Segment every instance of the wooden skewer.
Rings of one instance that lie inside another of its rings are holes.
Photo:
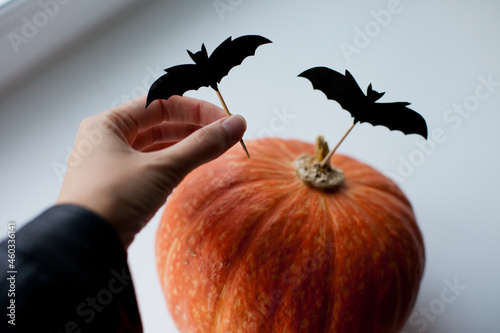
[[[216,92],[221,103],[228,116],[230,116],[232,115],[228,109],[228,108],[219,90],[216,90]],[[242,146],[248,158],[250,158],[250,156],[243,139],[240,139],[240,143]]]
[[[322,168],[330,161],[331,157],[337,149],[347,136],[354,127],[356,123],[353,123],[350,127],[337,144],[328,154],[322,161],[320,165]]]

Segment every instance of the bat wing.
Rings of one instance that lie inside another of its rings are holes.
[[[182,96],[187,90],[196,90],[203,86],[208,86],[210,82],[204,70],[197,65],[193,64],[187,64],[185,65],[180,65],[164,69],[167,73],[155,81],[152,85],[148,93],[146,107],[152,102],[157,99],[165,99],[165,100],[174,95],[178,95]]]
[[[425,119],[418,113],[407,107],[411,103],[403,102],[396,102],[392,103],[375,103],[368,107],[363,114],[363,116],[357,119],[361,122],[368,122],[375,126],[376,125],[380,125],[385,126],[391,130],[397,130],[401,131],[405,134],[419,134],[427,139],[428,132]]]
[[[312,84],[314,89],[318,89],[324,93],[328,99],[337,101],[343,109],[348,110],[355,119],[360,112],[364,112],[362,106],[365,103],[366,97],[361,89],[356,82],[352,75],[347,70],[345,75],[326,67],[315,67],[305,71],[297,76],[307,78]]]
[[[256,35],[245,35],[237,38],[233,40],[229,37],[215,49],[209,58],[208,66],[211,73],[211,82],[214,86],[221,81],[222,78],[226,76],[233,67],[241,64],[246,57],[255,55],[256,50],[259,46],[267,43],[271,43],[271,41],[264,37]]]

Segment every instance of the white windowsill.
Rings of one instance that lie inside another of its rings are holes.
[[[39,0],[35,1],[21,0],[14,0],[0,7],[0,96],[5,93],[14,86],[20,83],[39,65],[70,43],[74,41],[108,19],[118,14],[129,6],[135,3],[140,3],[140,0],[109,0],[105,1],[95,0],[78,1],[74,0]]]

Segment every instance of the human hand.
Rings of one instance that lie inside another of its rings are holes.
[[[79,128],[74,148],[68,159],[68,169],[57,200],[58,204],[68,203],[84,207],[98,214],[114,226],[126,250],[137,233],[142,229],[164,203],[173,189],[191,170],[219,156],[241,139],[246,128],[246,121],[240,116],[235,115],[224,119],[225,111],[207,102],[185,97],[174,96],[166,100],[157,100],[144,110],[146,100],[143,96],[83,120]]]

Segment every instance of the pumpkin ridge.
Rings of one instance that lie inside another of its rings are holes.
[[[393,216],[398,225],[402,230],[397,233],[389,232],[389,225],[385,224],[377,224],[378,227],[386,229],[381,234],[391,235],[394,240],[391,244],[397,244],[397,236],[402,235],[410,238],[410,240],[406,239],[405,244],[409,243],[420,245],[411,254],[411,263],[406,264],[406,270],[394,269],[398,276],[398,287],[401,292],[398,293],[398,300],[400,305],[405,304],[405,300],[401,297],[408,296],[409,298],[408,303],[414,304],[416,300],[417,290],[410,295],[403,293],[401,284],[403,280],[411,285],[411,277],[416,275],[414,273],[417,269],[419,274],[419,281],[423,274],[423,265],[415,265],[414,262],[424,262],[425,258],[425,253],[423,253],[423,239],[420,231],[414,221],[414,212],[408,200],[398,200],[400,198],[391,194],[393,192],[381,191],[388,199],[393,199],[392,208],[397,200],[399,205],[398,212],[405,212],[409,214],[402,217],[393,215],[392,211],[387,212]],[[375,198],[378,200],[372,200],[368,209],[374,209],[374,203],[380,207],[384,207],[384,200],[376,196],[372,196],[371,199]],[[405,309],[401,306],[397,306],[398,311],[395,315],[396,318],[406,318],[406,314],[410,312],[412,308],[408,309],[405,314],[400,313]],[[396,328],[400,329],[405,324],[403,322]],[[404,279],[400,276],[404,273]],[[396,256],[392,254],[393,259]],[[395,325],[399,324],[396,321]]]
[[[318,202],[317,207],[308,211],[306,219],[302,223],[298,236],[299,241],[293,254],[294,259],[290,262],[297,262],[297,258],[301,258],[302,254],[298,249],[307,250],[310,255],[302,265],[310,259],[317,264],[316,268],[312,268],[313,272],[320,269],[322,258],[314,251],[317,247],[317,243],[308,243],[307,235],[314,235],[313,229],[320,231],[316,218],[317,213],[328,214],[324,206],[319,207],[319,202],[324,202],[322,193],[311,188],[305,184],[301,184],[301,187],[297,188],[297,192],[289,197],[290,206],[295,207],[297,201],[304,202],[303,197],[306,197],[305,205],[309,207],[313,207],[313,203]],[[323,268],[329,276],[322,281],[316,281],[313,273],[305,273],[303,266],[300,271],[306,275],[302,281],[299,277],[300,285],[306,284],[313,289],[309,291],[314,292],[321,289],[321,283],[328,286],[331,273],[331,263],[326,263]],[[279,315],[282,316],[286,307],[285,303],[287,299],[286,296],[290,296],[290,301],[299,303],[293,287],[290,291],[289,287],[284,289],[292,293],[283,295],[283,303],[279,305],[280,311],[274,311],[273,316]],[[290,322],[290,326],[286,326],[281,332],[303,332],[305,328],[301,326],[310,324],[307,322]],[[316,313],[319,314],[319,319],[326,318],[328,321],[328,311],[331,299],[326,296],[323,302],[327,302],[327,306]],[[331,234],[328,231],[328,223],[323,223],[320,225],[325,225],[325,234],[326,248],[330,244],[327,240]],[[326,321],[317,321],[316,325],[319,323],[320,327],[315,327],[315,329],[321,329],[317,332],[325,332]],[[300,310],[300,305],[297,305],[289,307],[296,310]],[[316,240],[321,235],[316,234]],[[283,223],[291,223],[285,220]],[[279,321],[279,316],[275,321]],[[282,209],[287,211],[286,207]],[[315,282],[320,284],[320,285],[314,284]]]
[[[414,213],[410,203],[406,200],[401,200],[401,198],[392,192],[385,191],[381,189],[365,186],[375,190],[375,191],[379,192],[378,194],[385,197],[385,201],[398,206],[400,211],[407,213],[404,219],[410,219],[414,217]],[[402,225],[409,236],[410,234],[416,243],[423,243],[422,237],[415,238],[416,234],[422,235],[415,223],[400,223],[401,227]],[[384,201],[374,195],[371,199],[375,198],[379,199],[371,202],[377,203],[380,207],[384,207]]]
[[[314,263],[322,259],[315,257],[315,251],[314,243],[307,243],[308,239],[304,235],[313,235],[312,228],[319,229],[314,215],[318,213],[327,214],[327,210],[316,207],[315,210],[309,210],[306,218],[302,221],[300,229],[297,234],[299,243],[296,244],[296,248],[292,250],[292,256],[294,259],[289,261],[293,263],[297,261],[302,255],[299,249],[310,251],[310,255],[307,259],[312,258]],[[304,197],[306,197],[306,206],[311,207],[313,202],[322,201],[322,193],[300,182],[300,186],[296,190],[288,196],[289,205],[281,208],[284,211],[289,211],[289,207],[296,207],[297,202],[304,202]],[[287,294],[284,295],[282,302],[277,306],[281,311],[274,310],[273,315],[275,318],[274,322],[278,321],[280,317],[276,317],[286,314],[286,307]],[[307,322],[298,323],[293,321],[289,323],[293,326],[286,326],[281,332],[302,332],[304,329],[301,324],[307,325]],[[299,285],[314,283],[314,274],[305,273],[302,266],[302,273],[307,274],[303,281],[300,277]],[[290,285],[284,289],[291,292],[289,301],[298,302],[298,300],[293,287],[290,291]],[[284,224],[296,222],[290,220],[282,219],[275,222]],[[330,264],[326,264],[326,271],[330,276],[331,272],[331,268]],[[299,311],[299,305],[289,307]],[[327,318],[328,308],[323,313]],[[329,307],[330,298],[326,297]],[[325,240],[329,233],[325,232]],[[325,284],[328,284],[328,279],[326,279]],[[311,291],[315,291],[314,286]],[[292,331],[286,330],[291,328]],[[313,269],[313,271],[320,268]]]
[[[392,269],[392,274],[396,274],[395,275],[394,279],[397,285],[397,286],[392,285],[392,288],[399,290],[400,292],[397,293],[397,306],[394,306],[396,312],[393,315],[390,321],[388,321],[384,327],[377,328],[382,332],[391,332],[398,325],[397,321],[394,321],[393,318],[400,318],[401,304],[403,304],[402,298],[403,294],[402,289],[402,278],[400,270],[396,269]],[[392,234],[389,230],[389,226],[384,223],[378,223],[377,224],[373,224],[377,230],[378,229],[382,231],[377,232],[383,235]],[[394,262],[397,259],[392,251],[384,251],[383,255],[390,261]],[[362,210],[371,210],[373,206],[367,205]],[[380,191],[389,196],[391,193],[384,191]],[[406,223],[400,223],[400,225],[406,228]],[[380,207],[384,207],[381,204]]]
[[[283,152],[287,154],[285,158],[283,159],[288,159],[293,162],[297,157],[304,153],[308,153],[308,151],[306,151],[307,147],[308,146],[303,146],[304,149],[298,152],[293,149],[292,151],[291,147],[287,141],[283,140],[281,141],[280,147]],[[292,139],[288,141],[292,143],[293,143],[295,148],[297,144],[304,144],[298,140]],[[295,168],[291,167],[295,170]],[[311,152],[312,154],[312,149]]]
[[[335,329],[338,324],[338,318],[335,317],[335,315],[338,311],[335,310],[341,305],[338,301],[338,297],[335,291],[342,288],[337,285],[339,280],[337,276],[339,272],[338,270],[339,266],[335,264],[339,261],[336,260],[338,255],[337,251],[337,247],[334,247],[331,257],[333,264],[333,270],[332,275],[334,283],[332,285],[333,295],[331,299],[332,304],[331,309],[333,315],[329,317],[329,325],[328,327],[330,331],[335,332]],[[336,196],[324,196],[325,203],[325,207],[330,218],[331,222],[332,234],[335,242],[342,239],[338,234],[337,225],[341,222],[337,222],[338,218],[333,212],[331,205],[336,206],[342,213],[346,218],[347,216],[346,212],[338,205],[336,200]],[[340,189],[336,191],[341,194],[341,189],[346,185],[342,185]]]
[[[303,186],[302,182],[298,182],[294,190],[289,192],[280,199],[272,209],[267,211],[261,218],[265,219],[267,223],[260,224],[258,232],[253,233],[251,241],[249,241],[249,246],[245,247],[245,252],[238,257],[238,268],[233,262],[231,274],[229,274],[224,285],[224,293],[221,292],[221,298],[224,298],[226,291],[232,283],[235,283],[235,277],[239,275],[241,271],[240,267],[248,256],[252,249],[253,244],[258,243],[254,240],[263,234],[263,238],[269,237],[266,234],[272,229],[271,224],[283,224],[290,223],[286,220],[280,219],[274,220],[266,218],[266,216],[271,215],[281,216],[276,214],[278,212],[289,211],[291,207],[296,207],[296,202],[298,201],[303,202],[302,196],[304,195],[304,191],[310,191],[309,187]],[[277,309],[284,305],[277,304],[272,314],[268,315],[265,322],[260,322],[265,325],[273,320],[280,313]],[[220,325],[220,317],[227,312],[219,307],[217,309],[218,316],[217,321]],[[307,229],[307,225],[313,221],[310,216],[308,219],[303,221],[302,226]],[[221,328],[217,325],[215,332],[219,332]]]
[[[331,253],[329,255],[329,262],[330,268],[328,271],[327,283],[330,295],[335,295],[336,288],[335,284],[336,264],[335,266],[336,251],[336,247],[333,245],[337,242],[337,238],[334,226],[334,220],[330,210],[327,204],[328,200],[325,195],[320,195],[321,199],[322,205],[326,215],[328,216],[328,221],[325,221],[325,223],[328,227],[330,231],[330,236],[332,239],[328,246],[330,246]],[[333,319],[333,315],[327,315],[327,320],[324,329],[324,333],[332,331]],[[328,304],[326,312],[328,314],[332,313],[334,309],[335,303],[335,297],[328,297]]]
[[[344,254],[344,260],[337,259],[337,268],[339,268],[336,281],[343,281],[341,285],[337,285],[338,290],[350,290],[351,280],[341,280],[341,275],[352,276],[358,272],[359,265],[364,263],[368,260],[366,255],[359,256],[357,250],[360,247],[367,247],[369,239],[357,237],[357,241],[349,235],[361,235],[360,230],[374,226],[366,223],[366,213],[363,208],[355,204],[355,198],[350,195],[343,195],[330,198],[335,207],[334,211],[341,213],[334,218],[337,227],[336,232],[340,232],[339,228],[344,228],[340,242],[345,246],[350,248]],[[336,324],[336,328],[343,327],[346,321],[352,332],[380,331],[379,327],[365,327],[367,323],[372,321],[372,309],[360,309],[370,297],[366,295],[375,294],[371,297],[378,295],[374,290],[373,285],[367,284],[370,288],[364,292],[360,292],[360,306],[356,307],[346,303],[342,297],[335,305],[335,313],[346,315],[350,315],[349,318],[337,318]],[[379,265],[373,261],[372,270],[376,270]],[[345,224],[349,219],[351,223]],[[346,233],[347,229],[351,232]]]
[[[404,294],[402,287],[403,278],[400,271],[396,269],[391,269],[389,273],[394,275],[392,281],[397,283],[397,287],[391,284],[390,288],[396,288],[401,291],[397,293],[397,304],[391,303],[391,308],[397,311],[390,317],[386,318],[385,326],[381,327],[371,327],[371,330],[383,332],[392,332],[400,323],[394,320],[396,318],[401,318],[401,304],[405,304],[402,298]],[[344,197],[351,208],[362,216],[370,216],[378,212],[372,204],[375,204],[379,207],[383,208],[382,200],[371,201],[370,205],[358,206],[357,201],[356,194],[361,197],[368,197],[373,198],[373,196],[369,196],[365,193],[356,190],[365,186],[359,184],[354,190],[352,187],[350,193]],[[389,225],[385,223],[370,223],[370,235],[381,235],[385,236],[390,235],[397,242],[394,232],[389,231]],[[388,249],[384,248],[381,254],[385,257],[387,262],[394,262],[396,258],[394,251],[399,247]],[[363,228],[360,223],[367,225],[366,221],[371,221],[371,218],[358,218],[356,214],[353,219],[358,221],[358,229]],[[396,220],[399,222],[403,219],[393,216],[391,211],[385,210],[385,214],[392,216],[390,223],[392,223]],[[381,289],[387,291],[386,284],[382,283],[377,289]],[[336,211],[342,211],[345,215],[345,211],[338,206]],[[398,223],[398,225],[406,227],[408,223]],[[383,194],[390,195],[390,192],[383,191],[379,189]],[[403,228],[405,233],[411,235],[412,233],[408,232],[407,228]],[[378,308],[376,310],[383,312],[388,310]],[[397,244],[394,242],[384,242],[384,244]],[[384,299],[380,293],[377,298]],[[379,249],[379,245],[375,245],[374,249]],[[405,204],[398,200],[402,207]],[[355,231],[355,234],[360,235],[361,233]],[[405,217],[404,220],[408,220],[409,217]],[[382,316],[377,313],[376,317]],[[406,282],[406,275],[404,279]],[[365,327],[363,329],[369,329]]]
[[[361,186],[375,190],[381,192],[379,193],[384,193],[391,196],[396,199],[401,203],[407,206],[411,206],[411,204],[408,199],[404,196],[399,188],[390,188],[392,189],[381,188],[372,184],[362,183],[356,183]]]
[[[226,305],[224,301],[227,290],[234,281],[235,277],[245,258],[252,244],[258,235],[262,234],[262,230],[264,229],[265,223],[270,222],[264,217],[273,214],[276,209],[280,208],[280,204],[286,199],[287,195],[283,194],[278,200],[271,210],[270,209],[260,216],[259,221],[254,227],[251,234],[246,237],[240,244],[238,253],[240,253],[236,259],[231,265],[231,270],[226,278],[215,308],[216,316],[212,325],[213,332],[218,333],[219,329],[221,317],[224,314]]]
[[[391,194],[411,207],[411,204],[400,188],[394,181],[375,169],[370,165],[364,162],[358,161],[351,157],[346,155],[341,155],[339,154],[332,157],[344,157],[340,163],[340,168],[346,170],[346,182],[357,185],[361,185]],[[381,178],[385,179],[386,187],[380,187],[376,184],[372,183],[373,178]],[[338,159],[333,162],[339,162]],[[362,167],[361,171],[358,167]],[[355,173],[351,172],[355,169]]]
[[[262,164],[266,164],[266,168],[258,168],[262,171],[269,171],[276,174],[284,174],[284,170],[286,170],[290,169],[290,172],[293,172],[293,175],[295,175],[295,171],[291,162],[285,159],[278,159],[274,157],[268,156],[270,157],[264,156],[259,156],[254,159],[258,159],[258,162],[262,162]],[[272,166],[276,166],[278,169],[272,169]]]
[[[385,207],[389,201],[393,207],[394,206],[397,205],[399,209],[397,210],[406,213],[403,220],[403,218],[398,218],[399,221],[405,220],[406,221],[410,220],[414,217],[414,213],[412,208],[408,201],[404,200],[400,200],[400,197],[395,195],[391,192],[386,191],[379,188],[372,187],[363,185],[362,187],[365,187],[378,192],[378,196],[370,196],[371,202],[375,204],[379,207]],[[415,238],[416,234],[422,235],[414,223],[398,223],[398,225],[402,226],[407,235],[410,235],[416,243],[422,243],[422,237]],[[385,198],[383,201],[379,196],[384,196]],[[369,208],[373,211],[373,207]],[[354,190],[353,193],[357,193]]]

